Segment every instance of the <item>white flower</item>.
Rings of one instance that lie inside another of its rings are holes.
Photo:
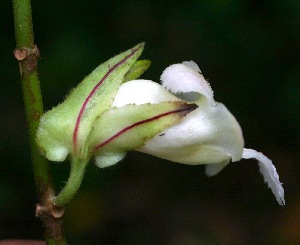
[[[161,77],[162,82],[162,86],[149,80],[136,80],[130,81],[121,85],[112,105],[119,108],[129,104],[135,104],[139,105],[149,103],[154,104],[166,101],[179,101],[183,100],[197,104],[198,108],[187,115],[177,123],[169,127],[148,141],[141,147],[136,150],[175,162],[193,165],[202,164],[206,164],[206,175],[212,176],[220,172],[230,161],[234,162],[239,161],[243,158],[246,159],[253,158],[258,160],[260,169],[265,181],[271,189],[277,200],[280,205],[285,205],[284,194],[284,190],[279,180],[279,177],[271,160],[254,150],[244,148],[244,142],[241,129],[236,119],[223,104],[214,101],[212,89],[201,73],[200,68],[192,61],[169,66],[163,73]]]
[[[80,186],[87,165],[94,156],[98,166],[103,168],[115,164],[124,158],[128,150],[135,150],[146,153],[175,162],[192,165],[206,164],[206,175],[211,176],[217,174],[228,164],[243,159],[253,158],[258,160],[261,173],[274,194],[279,204],[284,205],[284,192],[275,168],[270,159],[251,149],[244,149],[244,141],[241,129],[237,121],[224,105],[215,101],[211,87],[205,79],[196,63],[190,61],[172,65],[165,70],[161,77],[162,85],[146,80],[136,80],[149,66],[149,60],[138,60],[145,44],[141,43],[101,64],[76,87],[67,97],[65,101],[44,114],[41,118],[36,140],[42,154],[52,161],[64,161],[69,155],[71,166],[70,175],[67,184],[61,192],[54,200],[55,205],[62,206],[69,202]]]

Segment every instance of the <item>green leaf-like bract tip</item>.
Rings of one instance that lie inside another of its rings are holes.
[[[70,154],[83,158],[87,158],[88,150],[85,143],[88,136],[92,128],[94,120],[110,107],[116,93],[123,80],[125,75],[135,62],[143,51],[144,43],[142,43],[112,58],[100,65],[89,75],[69,94],[64,102],[47,112],[42,116],[37,134],[37,142],[43,153],[49,160],[56,161],[63,161]]]
[[[124,78],[123,83],[127,82],[131,80],[135,80],[139,78],[150,66],[151,65],[151,61],[149,60],[137,60],[132,66],[126,74],[125,74]]]

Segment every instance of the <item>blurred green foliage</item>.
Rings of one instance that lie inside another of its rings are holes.
[[[194,60],[209,80],[215,92],[215,99],[224,103],[237,118],[243,128],[246,146],[262,151],[274,161],[286,191],[286,205],[282,210],[263,182],[254,161],[244,161],[229,166],[218,176],[209,179],[204,176],[202,166],[187,166],[172,163],[134,152],[129,154],[125,160],[115,166],[101,170],[91,164],[77,198],[68,206],[65,223],[69,244],[173,244],[300,244],[300,238],[300,180],[299,176],[300,102],[300,2],[296,0],[276,0],[154,1],[96,1],[92,0],[66,1],[46,1],[32,1],[35,38],[41,52],[39,67],[42,90],[46,108],[49,109],[61,101],[71,88],[103,61],[141,41],[146,41],[146,48],[143,57],[152,60],[152,67],[145,73],[144,78],[159,81],[159,76],[166,66],[186,60]],[[33,216],[36,200],[21,93],[17,63],[11,54],[15,46],[11,2],[2,0],[0,20],[1,79],[2,87],[0,94],[1,111],[0,218],[0,238],[42,238],[42,224]],[[57,186],[61,189],[68,175],[68,163],[52,164]]]

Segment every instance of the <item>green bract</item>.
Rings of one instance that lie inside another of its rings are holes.
[[[115,164],[124,157],[127,151],[139,148],[148,140],[152,138],[164,129],[170,126],[179,120],[184,115],[196,108],[194,105],[187,105],[186,103],[179,101],[170,101],[157,104],[150,104],[150,103],[139,105],[130,104],[120,108],[114,108],[106,112],[94,122],[94,127],[91,133],[88,144],[92,147],[91,149],[96,155],[96,164],[100,167],[106,167]]]
[[[176,122],[181,118],[196,108],[196,106],[179,100],[164,101],[160,103],[139,105],[127,105],[121,108],[112,108],[112,103],[121,84],[130,80],[138,78],[150,65],[150,61],[146,60],[137,61],[143,50],[144,44],[140,43],[131,49],[112,58],[100,65],[75,88],[70,92],[65,101],[43,115],[37,132],[37,142],[43,154],[51,161],[64,161],[69,154],[71,158],[71,171],[69,179],[65,187],[60,194],[53,202],[57,205],[64,205],[72,198],[79,187],[87,164],[95,154],[97,166],[105,167],[116,163],[124,157],[127,151],[141,147],[145,141],[150,139],[163,130]]]
[[[151,61],[149,60],[137,60],[132,66],[129,70],[125,75],[123,81],[123,83],[128,81],[137,79],[138,78],[150,67],[151,63]]]
[[[109,108],[119,87],[123,80],[124,76],[129,70],[139,57],[143,50],[144,44],[142,43],[133,48],[114,57],[99,66],[89,75],[74,89],[70,93],[64,102],[43,115],[40,122],[40,126],[37,133],[37,141],[44,154],[49,160],[56,161],[63,161],[69,153],[76,155],[82,158],[86,158],[88,151],[86,143],[86,139],[92,128],[94,120]]]

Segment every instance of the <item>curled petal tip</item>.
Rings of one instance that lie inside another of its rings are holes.
[[[284,192],[284,188],[283,190],[282,184],[279,180],[279,176],[274,165],[273,166],[272,161],[260,152],[258,152],[252,149],[248,149],[244,148],[242,156],[242,158],[247,159],[253,158],[257,160],[258,160],[258,164],[260,169],[260,171],[263,176],[265,181],[268,185],[268,186],[272,191],[275,196],[276,199],[281,206],[285,205]]]
[[[192,61],[186,61],[182,62],[182,64],[192,68],[200,73],[202,73],[199,67],[195,62],[191,60]]]
[[[213,91],[209,83],[205,79],[196,63],[192,61],[186,61],[181,64],[174,64],[166,68],[163,72],[161,76],[162,85],[170,91],[178,96],[183,99],[189,101],[195,101],[199,99],[200,95],[205,96],[209,101],[214,102],[213,95]],[[195,99],[195,92],[198,95]]]

